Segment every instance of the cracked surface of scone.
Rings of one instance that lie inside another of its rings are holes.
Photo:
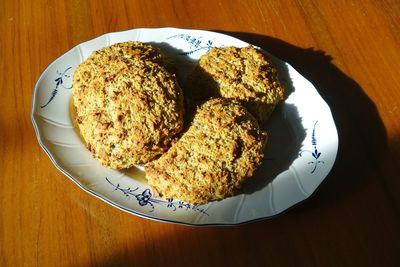
[[[134,59],[140,59],[154,62],[164,67],[171,72],[175,72],[175,68],[172,60],[164,55],[161,50],[149,44],[137,41],[129,41],[127,42],[116,43],[93,52],[86,61],[86,62],[96,66],[102,67],[104,63],[109,60],[113,60],[117,58]]]
[[[261,131],[256,120],[239,102],[220,98],[209,100],[199,107],[190,127],[170,149],[158,159],[145,165],[146,177],[149,183],[162,197],[179,199],[196,205],[215,200],[220,200],[235,194],[245,180],[253,175],[256,168],[261,164],[263,156],[263,149],[267,135]]]
[[[87,147],[101,164],[107,167],[118,169],[128,168],[136,164],[142,164],[154,159],[166,151],[175,137],[183,128],[183,95],[174,75],[169,73],[164,67],[140,57],[119,57],[93,56],[93,60],[82,62],[77,68],[73,77],[73,100],[76,111],[76,121]],[[97,63],[93,64],[94,59]]]
[[[209,52],[200,58],[198,64],[188,79],[184,87],[185,94],[192,103],[200,100],[204,100],[211,97],[221,97],[239,100],[256,118],[261,123],[265,122],[274,109],[276,105],[284,99],[284,87],[279,83],[277,70],[269,58],[252,46],[242,48],[232,47],[212,48]]]

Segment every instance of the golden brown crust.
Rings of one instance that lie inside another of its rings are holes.
[[[158,64],[166,68],[170,72],[174,73],[175,68],[171,59],[165,56],[161,51],[161,50],[149,44],[137,41],[129,41],[127,42],[117,43],[93,52],[91,56],[85,62],[91,62],[91,64],[101,67],[105,62],[113,60],[117,58],[122,59],[122,58],[129,59],[139,59],[153,62]]]
[[[212,99],[203,104],[198,110],[190,127],[174,145],[164,154],[160,158],[145,165],[146,176],[150,185],[162,196],[168,198],[176,198],[194,204],[202,204],[215,200],[219,200],[234,195],[245,179],[252,176],[254,171],[261,163],[263,155],[262,151],[266,137],[265,133],[262,133],[255,118],[241,105],[237,102],[226,99]]]
[[[207,99],[211,97],[221,97],[239,100],[257,119],[261,123],[265,122],[274,109],[276,105],[284,99],[284,90],[278,81],[277,70],[266,56],[251,46],[243,48],[231,47],[213,48],[206,54],[201,57],[197,66],[189,78],[184,88],[186,96],[193,102]]]
[[[154,159],[166,151],[170,143],[183,127],[183,95],[174,75],[170,74],[166,69],[156,63],[161,58],[146,45],[139,45],[139,50],[132,49],[132,42],[110,46],[96,52],[86,61],[79,65],[74,74],[73,81],[73,96],[77,114],[76,118],[82,135],[88,148],[97,159],[105,166],[119,169],[128,168],[135,164],[142,164]]]

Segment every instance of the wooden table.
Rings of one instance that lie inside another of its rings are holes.
[[[0,4],[0,52],[1,76],[0,148],[2,159],[0,163],[0,266],[207,266],[400,266],[400,22],[400,2],[395,0],[373,1],[226,1],[222,0],[198,1],[22,1],[2,0]],[[121,211],[84,192],[57,170],[38,144],[30,118],[32,92],[35,81],[48,64],[75,45],[104,33],[142,27],[161,27],[166,26],[222,31],[264,48],[273,54],[290,63],[312,82],[331,107],[339,133],[340,146],[336,164],[324,183],[308,201],[273,219],[232,227],[190,227],[157,222],[137,217]]]

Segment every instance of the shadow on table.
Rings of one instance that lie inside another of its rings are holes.
[[[250,265],[255,264],[259,261],[288,265],[296,265],[292,257],[279,257],[279,251],[292,251],[306,246],[294,245],[287,241],[288,235],[299,236],[297,227],[293,227],[293,221],[300,223],[298,219],[304,211],[318,207],[326,208],[349,195],[359,186],[363,180],[370,178],[369,172],[382,165],[382,154],[387,150],[387,139],[384,127],[374,104],[363,91],[357,83],[332,64],[332,58],[323,52],[311,48],[303,49],[274,38],[250,33],[222,32],[231,35],[258,46],[290,64],[315,85],[318,91],[330,107],[337,127],[339,138],[339,149],[335,165],[317,194],[313,197],[315,201],[310,201],[295,212],[290,212],[273,220],[264,221],[240,227],[218,228],[188,228],[177,226],[166,226],[148,221],[143,221],[150,229],[153,234],[158,232],[158,228],[167,229],[175,235],[170,237],[160,233],[160,239],[152,241],[155,247],[148,248],[144,247],[132,248],[130,252],[121,252],[111,256],[98,264],[101,266],[116,266],[129,264],[135,266],[164,264],[162,266],[172,266],[176,263],[192,265],[191,259],[198,258],[194,265],[199,266],[209,263],[224,265]],[[277,253],[266,254],[264,250],[266,245]],[[275,225],[280,225],[285,231],[276,231]],[[209,237],[213,235],[219,235],[214,243]],[[249,246],[235,246],[236,242],[245,243]],[[304,249],[300,254],[306,254],[308,250]],[[259,233],[263,233],[266,237],[260,237]],[[209,238],[202,239],[203,235]]]
[[[273,55],[289,63],[315,86],[320,94],[330,107],[338,131],[339,141],[339,148],[335,165],[320,189],[322,192],[317,205],[325,205],[330,202],[338,200],[353,191],[368,174],[374,168],[381,166],[384,152],[387,148],[387,139],[385,129],[375,105],[358,84],[334,65],[331,57],[324,52],[313,48],[300,48],[275,38],[251,33],[229,32],[221,32],[233,36],[264,49]]]
[[[387,149],[387,139],[385,129],[374,104],[363,91],[361,87],[352,79],[336,67],[332,62],[332,57],[322,51],[311,48],[303,49],[287,43],[278,39],[253,33],[227,32],[219,32],[230,35],[260,47],[276,57],[290,64],[315,86],[319,93],[328,104],[331,109],[338,132],[339,138],[339,148],[337,157],[334,167],[321,188],[324,192],[320,196],[317,205],[323,205],[332,201],[336,201],[351,192],[369,173],[375,167],[381,166],[384,153]],[[282,162],[276,170],[265,170],[273,177],[282,170],[284,170],[297,154],[290,153],[290,158],[282,158]],[[258,181],[244,186],[244,192],[253,192],[270,181]],[[169,54],[180,54],[167,44],[158,44],[163,49],[172,49]],[[298,142],[292,145],[295,151],[302,139],[300,135]],[[281,73],[286,73],[284,66],[278,66]],[[190,66],[195,62],[188,62]],[[183,57],[173,58],[177,60]],[[279,147],[284,148],[280,143]]]

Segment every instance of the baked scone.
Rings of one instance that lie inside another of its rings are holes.
[[[96,66],[103,67],[103,64],[108,61],[117,58],[136,59],[140,59],[154,62],[166,68],[170,72],[174,73],[176,69],[174,65],[172,60],[164,55],[161,50],[149,44],[137,41],[128,41],[126,42],[116,43],[93,52],[92,54],[86,61]]]
[[[220,97],[239,100],[256,118],[261,123],[265,122],[274,109],[276,105],[284,99],[284,89],[279,82],[277,71],[270,60],[262,53],[253,47],[249,46],[244,48],[230,47],[212,48],[209,52],[200,58],[198,64],[188,79],[184,87],[185,95],[191,103],[207,99],[211,97]]]
[[[141,54],[137,57],[113,56],[108,57],[102,54],[107,53],[107,48],[92,55],[90,60],[84,62],[77,67],[73,77],[73,99],[76,110],[76,122],[89,150],[104,166],[117,169],[129,168],[135,164],[142,164],[154,159],[166,151],[174,137],[183,129],[183,95],[174,75],[169,73],[166,69],[153,61],[147,60],[147,56]]]
[[[167,198],[174,198],[194,204],[202,204],[215,200],[220,200],[235,194],[245,180],[253,175],[256,168],[261,164],[263,156],[263,148],[267,135],[261,131],[256,120],[239,102],[220,98],[209,100],[199,107],[189,128],[171,148],[157,160],[145,164],[146,177],[149,183],[160,196]]]

